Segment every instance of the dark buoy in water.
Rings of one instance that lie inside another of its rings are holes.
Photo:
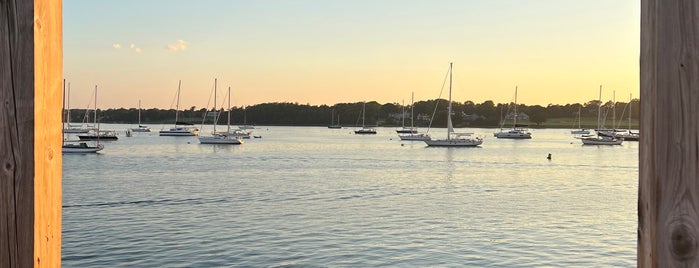
[[[552,156],[550,152],[547,157],[548,160],[551,160]]]

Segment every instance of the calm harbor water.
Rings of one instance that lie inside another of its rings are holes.
[[[103,153],[95,155],[63,155],[63,266],[69,267],[346,267],[402,266],[409,267],[635,267],[636,253],[636,213],[638,174],[638,143],[626,142],[621,146],[583,146],[564,129],[533,130],[532,140],[500,140],[492,137],[493,129],[468,129],[486,137],[481,148],[427,148],[423,142],[400,142],[393,128],[378,128],[379,135],[361,136],[350,134],[354,128],[334,130],[321,127],[260,127],[253,132],[263,138],[248,140],[241,146],[200,145],[195,137],[158,137],[156,125],[153,133],[134,133],[133,137],[121,136],[119,141],[106,143]],[[126,129],[129,125],[103,125],[103,128]],[[431,135],[441,138],[446,130],[438,129]],[[545,159],[550,152],[553,160]]]

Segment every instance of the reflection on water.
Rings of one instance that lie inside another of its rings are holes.
[[[265,139],[250,139],[237,146],[200,145],[195,137],[159,137],[156,133],[137,133],[108,144],[101,155],[64,155],[63,264],[67,267],[109,267],[350,266],[411,266],[530,267],[535,266],[626,267],[635,265],[638,143],[610,147],[581,145],[563,130],[535,130],[531,140],[498,140],[489,136],[491,129],[468,130],[487,137],[481,148],[428,148],[421,142],[399,141],[393,128],[378,128],[379,135],[355,136],[347,129],[333,130],[325,128],[269,127],[255,131]],[[430,131],[433,136],[444,134],[438,129]],[[115,129],[127,129],[127,125],[114,125]],[[545,159],[550,152],[553,160]]]

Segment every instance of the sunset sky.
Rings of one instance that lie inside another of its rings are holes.
[[[98,107],[103,108],[136,107],[140,98],[144,108],[172,108],[178,80],[182,80],[181,107],[206,107],[216,77],[219,81],[219,100],[224,97],[227,86],[232,86],[234,107],[269,102],[294,102],[314,105],[366,101],[408,103],[414,90],[416,100],[437,99],[450,61],[454,63],[453,100],[509,102],[513,100],[515,86],[519,87],[519,103],[540,105],[585,102],[597,98],[599,85],[604,86],[603,99],[611,99],[614,90],[618,101],[627,101],[630,93],[638,97],[638,88],[640,3],[634,0],[443,0],[435,1],[413,0],[261,0],[257,1],[213,0],[192,1],[174,0],[132,0],[110,1],[64,0],[64,76],[71,84],[71,108],[87,108],[95,85],[99,87]]]

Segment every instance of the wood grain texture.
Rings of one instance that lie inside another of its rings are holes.
[[[34,0],[34,7],[34,105],[34,128],[35,132],[34,145],[34,160],[35,164],[34,191],[35,198],[34,205],[34,267],[59,267],[61,262],[61,237],[62,173],[62,130],[61,125],[62,99],[62,0]]]
[[[27,1],[19,0],[0,0],[0,267],[60,267],[61,173],[60,129],[62,58],[62,27],[61,2],[48,0]]]
[[[34,161],[35,165],[34,172],[34,267],[59,267],[61,263],[61,212],[62,196],[61,187],[62,157],[61,148],[63,144],[61,137],[61,117],[63,101],[61,84],[63,73],[63,31],[62,0],[34,0],[34,119]]]
[[[33,102],[34,98],[33,15],[33,5],[32,1],[8,0],[0,0],[0,70],[0,100],[2,107],[0,114],[0,166],[2,172],[0,176],[0,225],[0,229],[2,240],[0,248],[0,267],[32,267],[34,228],[33,227],[34,217],[33,212],[34,161],[33,157],[34,145],[34,119]]]
[[[641,0],[641,58],[640,62],[641,108],[641,141],[639,163],[640,169],[638,211],[638,267],[699,267],[699,241],[699,129],[699,3],[691,0]]]

